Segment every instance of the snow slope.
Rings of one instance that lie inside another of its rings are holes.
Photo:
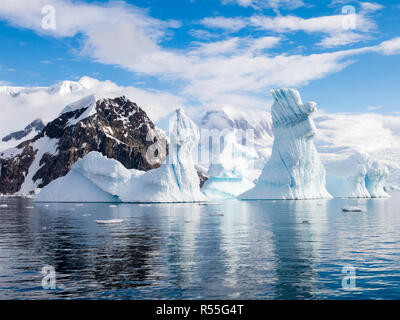
[[[271,158],[265,166],[254,188],[253,188],[238,196],[241,199],[308,199],[331,198],[325,187],[325,169],[319,158],[314,142],[315,126],[310,116],[315,111],[316,105],[314,102],[302,103],[299,92],[293,89],[279,89],[270,91],[275,99],[271,109],[273,125],[274,139]]]

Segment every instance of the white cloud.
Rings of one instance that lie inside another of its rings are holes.
[[[318,44],[323,47],[328,48],[347,45],[350,44],[359,42],[367,39],[368,38],[364,35],[357,33],[349,31],[347,32],[341,32],[334,34],[332,34],[328,36],[321,40]]]
[[[169,28],[179,25],[175,22],[163,22],[149,17],[146,12],[121,2],[106,5],[94,4],[83,4],[61,0],[52,0],[54,6],[64,5],[63,10],[58,12],[58,18],[65,22],[58,24],[55,36],[71,36],[75,33],[83,34],[83,53],[101,63],[116,65],[133,72],[157,77],[161,80],[183,84],[179,91],[183,97],[193,99],[204,104],[225,102],[244,107],[252,106],[261,107],[265,105],[260,97],[268,96],[268,89],[277,86],[302,86],[313,80],[322,78],[332,73],[340,71],[354,61],[354,57],[365,52],[375,52],[385,54],[395,54],[400,48],[400,41],[394,40],[385,42],[378,46],[358,49],[308,55],[272,54],[269,49],[279,44],[280,37],[238,37],[206,43],[196,42],[185,50],[165,49],[160,42],[167,37]],[[271,18],[256,16],[249,21],[261,29],[286,32],[300,30],[307,32],[324,32],[331,36],[341,25],[341,16],[334,16],[306,19],[291,16]],[[38,9],[31,7],[33,3],[40,4],[45,2],[38,0],[26,1],[29,5],[29,10],[19,4],[23,1],[4,0],[5,5],[0,6],[0,15],[15,25],[29,27],[39,32],[41,24],[35,24]],[[372,21],[360,19],[360,29],[370,30]],[[344,36],[335,42],[349,41]],[[64,15],[73,20],[67,20]]]
[[[384,6],[378,3],[366,2],[360,2],[360,4],[363,10],[365,10],[372,11],[372,12],[381,10],[385,7]]]
[[[377,52],[378,51],[385,55],[391,55],[400,54],[400,37],[399,37],[386,41],[382,42],[377,48]]]
[[[295,16],[279,16],[275,17],[261,16],[255,16],[251,17],[250,22],[251,25],[264,30],[269,30],[279,32],[303,31],[309,33],[321,32],[324,33],[332,33],[344,30],[343,23],[344,15],[339,15],[323,16],[306,19]],[[360,14],[355,14],[356,24],[356,29],[360,31],[368,31],[375,27],[375,23],[371,20]]]
[[[229,18],[218,16],[216,17],[209,17],[202,19],[200,23],[205,26],[209,28],[226,30],[231,32],[235,32],[240,30],[246,27],[247,23],[246,19],[240,18]]]
[[[382,106],[371,106],[367,108],[367,110],[372,111],[376,111],[382,109]]]
[[[280,9],[278,8],[283,8],[294,9],[299,7],[304,6],[304,2],[301,0],[222,0],[222,4],[236,4],[243,7],[252,7],[256,9],[265,8],[270,8],[276,10]]]
[[[205,27],[212,28],[220,28],[233,33],[245,28],[254,28],[257,30],[269,31],[277,33],[292,33],[302,31],[310,34],[315,33],[321,34],[324,38],[317,44],[323,47],[329,48],[333,47],[347,45],[370,39],[371,33],[377,29],[376,23],[370,16],[371,13],[380,9],[380,5],[369,3],[361,3],[362,10],[358,13],[350,15],[339,14],[326,16],[314,17],[305,19],[297,16],[291,15],[284,16],[280,15],[273,17],[265,15],[254,15],[247,18],[241,17],[227,18],[219,16],[204,18],[201,22]]]
[[[264,37],[252,39],[253,38],[247,38],[233,37],[225,40],[212,42],[194,42],[195,47],[190,53],[191,56],[197,56],[202,55],[208,57],[219,55],[227,55],[232,56],[232,54],[247,53],[252,53],[261,50],[265,50],[274,47],[278,44],[281,39],[278,37]]]

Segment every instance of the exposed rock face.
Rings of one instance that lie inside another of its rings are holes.
[[[36,188],[42,188],[53,180],[65,175],[70,171],[72,164],[92,151],[98,151],[108,158],[112,158],[117,160],[129,169],[149,170],[160,166],[164,159],[160,155],[160,161],[148,161],[146,155],[149,147],[157,144],[157,151],[161,155],[167,155],[167,145],[165,136],[155,126],[143,110],[134,103],[123,97],[112,99],[97,99],[93,96],[89,96],[65,108],[58,118],[47,124],[39,134],[32,139],[22,143],[15,148],[0,153],[0,194],[19,194],[23,195],[32,194]]]
[[[41,119],[36,119],[22,130],[11,133],[8,135],[2,138],[2,142],[7,142],[13,139],[17,141],[22,139],[26,137],[32,132],[40,132],[45,126]]]

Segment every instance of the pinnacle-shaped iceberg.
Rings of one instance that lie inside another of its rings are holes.
[[[207,199],[201,191],[199,178],[195,168],[192,153],[195,146],[197,146],[200,136],[198,128],[191,119],[186,116],[181,108],[176,111],[176,117],[170,137],[169,154],[165,162],[160,168],[149,171],[144,174],[131,179],[129,188],[126,188],[126,192],[122,192],[120,196],[121,200],[125,202],[184,202],[207,201]]]
[[[303,104],[299,92],[293,89],[277,89],[271,91],[275,101],[271,107],[273,126],[274,140],[271,157],[265,166],[259,178],[256,182],[255,187],[240,195],[239,199],[307,199],[332,198],[325,188],[325,168],[321,162],[314,143],[315,127],[313,120],[310,117],[316,108],[316,103],[310,102]]]
[[[182,110],[177,110],[174,126],[170,136],[169,156],[161,167],[146,172],[134,169],[128,170],[117,160],[108,158],[97,152],[92,152],[76,162],[72,167],[70,172],[65,176],[55,180],[41,190],[34,201],[65,202],[184,202],[207,201],[206,197],[201,193],[199,178],[192,159],[192,150],[197,145],[199,138],[199,132],[197,126],[186,116]],[[149,157],[153,152],[148,152]],[[155,159],[147,159],[151,161]]]

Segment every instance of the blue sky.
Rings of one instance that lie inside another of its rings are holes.
[[[213,105],[230,104],[242,107],[267,107],[271,100],[269,89],[276,87],[292,87],[300,89],[304,100],[315,100],[320,108],[332,112],[375,112],[389,114],[400,111],[400,95],[398,75],[400,71],[400,4],[395,2],[337,1],[278,0],[158,0],[115,2],[102,1],[36,0],[23,1],[3,0],[0,6],[0,83],[18,86],[47,86],[63,80],[78,80],[85,75],[101,80],[109,80],[121,86],[132,86],[151,91],[164,91],[184,99],[187,105]],[[41,12],[45,5],[51,5],[55,10],[55,17]],[[45,17],[55,20],[55,29],[43,27]]]

